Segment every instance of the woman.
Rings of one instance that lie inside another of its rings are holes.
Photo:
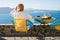
[[[10,13],[14,19],[15,29],[18,32],[20,31],[20,32],[27,32],[27,30],[29,30],[30,29],[30,27],[32,28],[31,26],[34,24],[32,22],[34,22],[34,19],[32,18],[32,16],[29,15],[24,12],[24,5],[23,4],[20,4],[16,7],[16,9],[15,9]],[[28,23],[28,28],[26,23]],[[30,22],[29,24],[28,22]],[[27,21],[29,21],[27,22]],[[31,25],[30,25],[31,24]],[[30,25],[30,26],[29,25]]]

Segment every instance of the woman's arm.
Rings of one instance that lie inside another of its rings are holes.
[[[26,18],[32,22],[34,22],[34,19],[31,15],[27,14],[26,13]]]
[[[15,12],[16,12],[14,8],[10,13],[11,16],[14,17],[15,17]]]

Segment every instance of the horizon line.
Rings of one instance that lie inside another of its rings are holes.
[[[26,8],[23,10],[29,10],[27,9],[34,10],[32,9],[39,10],[53,10],[55,9],[44,9],[32,8]],[[0,7],[1,8],[11,8],[12,10],[12,7]],[[60,11],[60,8],[59,10],[55,10],[56,11]]]

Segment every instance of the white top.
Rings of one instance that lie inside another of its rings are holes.
[[[24,12],[18,12],[14,9],[15,10],[11,10],[13,11],[9,14],[12,15],[13,18],[24,18],[29,20],[33,22],[34,22],[34,20],[31,15],[27,14]]]

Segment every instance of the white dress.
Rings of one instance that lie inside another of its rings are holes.
[[[9,14],[14,18],[22,18],[27,19],[34,23],[34,20],[31,15],[28,14],[24,12],[18,12],[14,9],[15,10],[11,10],[13,11]],[[28,25],[28,29],[29,31],[29,27]]]
[[[14,18],[24,18],[30,20],[32,22],[34,22],[34,20],[31,15],[28,14],[24,12],[18,12],[14,9],[15,10],[11,10],[13,11],[9,14]]]

